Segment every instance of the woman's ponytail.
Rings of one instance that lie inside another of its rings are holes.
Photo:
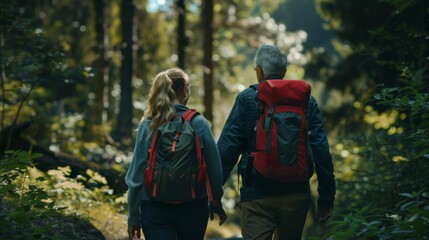
[[[147,110],[143,118],[151,118],[152,122],[150,126],[150,130],[153,131],[159,127],[163,123],[169,120],[174,114],[174,101],[178,92],[183,89],[187,81],[187,77],[186,73],[182,70],[178,68],[174,68],[161,72],[154,77],[148,101],[149,105]]]

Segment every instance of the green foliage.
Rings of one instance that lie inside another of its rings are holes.
[[[340,161],[336,163],[338,192],[336,205],[337,213],[333,221],[326,226],[322,239],[429,239],[429,194],[427,190],[429,179],[427,172],[429,165],[429,143],[427,139],[429,132],[429,93],[427,55],[427,44],[423,44],[427,31],[419,19],[427,15],[428,4],[421,1],[405,1],[387,0],[381,4],[386,5],[385,12],[387,20],[375,25],[376,20],[367,27],[359,28],[362,23],[337,14],[337,21],[345,21],[337,26],[344,41],[350,38],[346,35],[353,29],[364,30],[372,37],[370,41],[360,39],[359,33],[350,42],[354,43],[353,49],[355,53],[347,58],[348,67],[343,68],[343,75],[338,75],[336,80],[347,78],[345,74],[353,73],[352,78],[358,79],[357,83],[365,82],[373,84],[374,92],[362,105],[359,101],[354,103],[356,113],[362,114],[362,118],[367,130],[359,128],[360,134],[352,138],[348,138],[337,144],[333,152]],[[322,1],[333,5],[353,7],[352,2]],[[359,86],[350,81],[343,86]],[[350,23],[354,27],[340,28]],[[371,62],[375,67],[365,68]],[[331,11],[339,11],[331,7]],[[359,79],[362,74],[365,78]],[[363,131],[369,134],[362,135]]]
[[[80,84],[85,83],[93,74],[91,69],[79,66],[71,67],[66,64],[66,56],[61,48],[57,47],[47,35],[39,20],[33,16],[34,12],[30,11],[32,5],[19,3],[15,1],[9,1],[3,4],[9,11],[2,15],[1,30],[2,41],[1,48],[2,55],[0,61],[1,71],[2,103],[1,107],[2,113],[2,122],[0,131],[9,124],[14,129],[18,123],[36,119],[36,129],[49,129],[55,120],[55,116],[62,110],[67,111],[79,109],[86,104],[85,100],[73,105],[65,99],[74,96]],[[39,140],[39,145],[51,141],[50,136],[54,139],[62,137],[56,136],[55,131],[32,131],[32,137]],[[6,137],[2,135],[2,143],[9,143],[3,145],[1,149],[9,149],[11,140],[11,136]]]
[[[358,149],[352,154],[342,156],[347,163],[348,169],[352,168],[352,174],[345,174],[345,168],[339,168],[338,187],[340,191],[337,205],[340,213],[337,221],[331,222],[324,237],[332,239],[429,239],[429,194],[426,189],[429,184],[429,177],[426,172],[429,167],[429,143],[426,139],[429,131],[429,94],[423,91],[427,87],[426,78],[423,70],[417,70],[408,78],[402,78],[406,87],[386,88],[381,88],[368,103],[384,110],[380,113],[373,109],[367,112],[366,121],[374,127],[372,134],[366,137],[357,138],[351,142],[345,142],[345,149]]]
[[[368,206],[361,209],[352,209],[349,214],[344,215],[341,219],[334,221],[329,222],[328,225],[331,227],[327,233],[325,233],[322,239],[372,239],[377,236],[377,232],[378,232],[381,226],[381,222],[377,220],[370,221],[369,219],[374,218],[374,211]],[[320,240],[320,237],[316,238]],[[312,239],[317,239],[315,238],[309,238]]]
[[[360,239],[364,240],[369,239],[414,239],[418,240],[429,239],[429,192],[400,193],[401,201],[392,209],[384,209],[376,208],[371,204],[359,209],[351,209],[351,211],[335,221],[328,223],[330,227],[328,231],[324,233],[322,239]]]
[[[14,2],[8,2],[7,6],[12,10],[5,16],[11,23],[7,22],[2,25],[3,42],[2,47],[2,64],[5,75],[9,81],[15,80],[26,84],[35,85],[39,84],[47,88],[51,89],[68,87],[69,89],[76,83],[85,81],[89,73],[84,69],[76,68],[70,68],[64,61],[66,56],[61,48],[55,46],[50,38],[46,36],[43,28],[40,22],[24,11],[28,11],[31,6],[23,7],[25,6],[14,5]]]
[[[397,215],[393,215],[387,216],[395,221],[386,232],[390,232],[396,237],[400,238],[413,239],[411,238],[420,239],[429,239],[429,192],[414,192],[410,193],[401,193],[402,200],[397,206],[399,218],[398,220]]]
[[[356,130],[360,131],[361,127],[362,112],[356,111],[352,112],[348,111],[355,101],[363,101],[370,98],[375,92],[376,86],[382,85],[386,88],[407,87],[403,79],[415,74],[417,70],[427,71],[428,66],[427,62],[428,50],[427,37],[429,33],[427,26],[428,12],[429,7],[427,1],[421,0],[410,1],[390,0],[381,0],[377,1],[367,0],[353,0],[349,1],[333,0],[316,0],[316,5],[319,12],[327,21],[326,26],[337,34],[338,38],[336,42],[337,49],[341,52],[345,49],[343,57],[328,73],[319,77],[325,77],[327,85],[330,89],[336,89],[342,92],[344,99],[350,99],[337,105],[327,116],[331,126],[342,129],[345,133],[354,134]],[[339,117],[349,124],[336,124]],[[359,128],[351,128],[347,126],[360,126]]]
[[[36,185],[28,182],[28,171],[32,164],[33,159],[41,157],[41,154],[32,154],[22,151],[6,151],[0,161],[0,207],[3,213],[0,222],[0,236],[5,237],[5,232],[16,239],[52,239],[52,229],[50,225],[40,226],[34,226],[34,223],[45,220],[57,213],[54,209],[54,202],[49,199],[48,192]],[[43,180],[43,177],[36,180]]]
[[[87,212],[92,206],[101,204],[106,200],[105,196],[113,191],[108,187],[106,179],[96,172],[88,169],[85,176],[79,175],[74,178],[71,177],[71,169],[68,167],[61,167],[48,171],[48,175],[51,176],[50,180],[53,188],[54,196],[57,202],[57,206],[60,208],[64,208],[68,214],[72,214],[88,216]]]
[[[126,218],[124,214],[126,211],[126,195],[116,197],[112,195],[113,191],[107,184],[106,179],[97,172],[88,169],[84,175],[73,176],[70,167],[60,167],[48,171],[49,178],[48,184],[51,189],[51,196],[56,202],[56,207],[68,216],[79,216],[79,218],[88,220],[108,238],[117,238],[123,234],[126,227]]]
[[[98,229],[102,229],[105,236],[110,236],[114,238],[121,236],[118,228],[125,229],[126,220],[124,215],[116,213],[121,209],[125,212],[125,195],[118,198],[112,196],[112,190],[108,187],[106,179],[98,173],[88,169],[85,175],[71,176],[72,172],[69,167],[65,167],[52,170],[45,174],[35,169],[33,165],[33,159],[40,158],[41,154],[30,154],[24,151],[10,151],[5,152],[0,162],[0,238],[12,237],[16,239],[97,239],[104,238]],[[109,221],[117,227],[107,226]]]

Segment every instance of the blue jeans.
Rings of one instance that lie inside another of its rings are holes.
[[[208,222],[208,203],[207,199],[177,204],[157,202],[155,201],[142,201],[140,208],[141,210],[141,227],[146,240],[203,240]]]

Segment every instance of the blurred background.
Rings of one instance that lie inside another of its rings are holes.
[[[191,79],[191,97],[188,106],[201,112],[209,120],[216,140],[238,93],[256,82],[253,63],[257,48],[263,44],[275,44],[287,54],[289,63],[286,79],[304,79],[312,85],[312,93],[321,108],[334,162],[337,188],[334,216],[330,222],[322,225],[314,223],[315,205],[309,210],[303,239],[429,239],[429,176],[427,172],[429,165],[429,81],[429,2],[422,0],[403,1],[399,0],[203,0],[91,0],[9,0],[1,2],[0,71],[0,239],[126,239],[126,188],[124,177],[132,156],[135,140],[136,129],[145,111],[152,78],[160,71],[177,66],[186,70]],[[234,170],[225,188],[224,204],[229,214],[227,222],[219,228],[216,221],[209,223],[206,239],[237,239],[241,237],[238,208],[240,180]],[[317,199],[317,175],[311,179],[313,198]]]

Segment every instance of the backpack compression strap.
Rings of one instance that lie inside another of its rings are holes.
[[[149,149],[149,156],[148,163],[149,167],[147,168],[150,170],[146,171],[145,170],[145,186],[149,188],[150,188],[154,178],[154,174],[156,155],[156,145],[158,138],[158,130],[156,130],[156,131],[153,135],[153,136],[150,148]],[[156,185],[153,189],[152,195],[156,193]],[[146,181],[147,178],[148,181]]]
[[[205,160],[202,153],[200,142],[198,135],[199,134],[195,134],[197,149],[198,149],[197,153],[198,155],[197,157],[200,163],[200,168],[205,169],[206,169],[206,165]],[[208,198],[210,199],[208,200],[216,205],[217,205],[217,203],[214,199],[212,193],[211,185],[209,179],[207,172],[205,175],[206,179],[205,180]],[[190,122],[193,118],[193,117],[199,114],[195,109],[189,109],[182,115],[185,120]],[[202,177],[203,172],[200,172],[199,177],[198,175],[198,180],[203,180],[203,175]]]

